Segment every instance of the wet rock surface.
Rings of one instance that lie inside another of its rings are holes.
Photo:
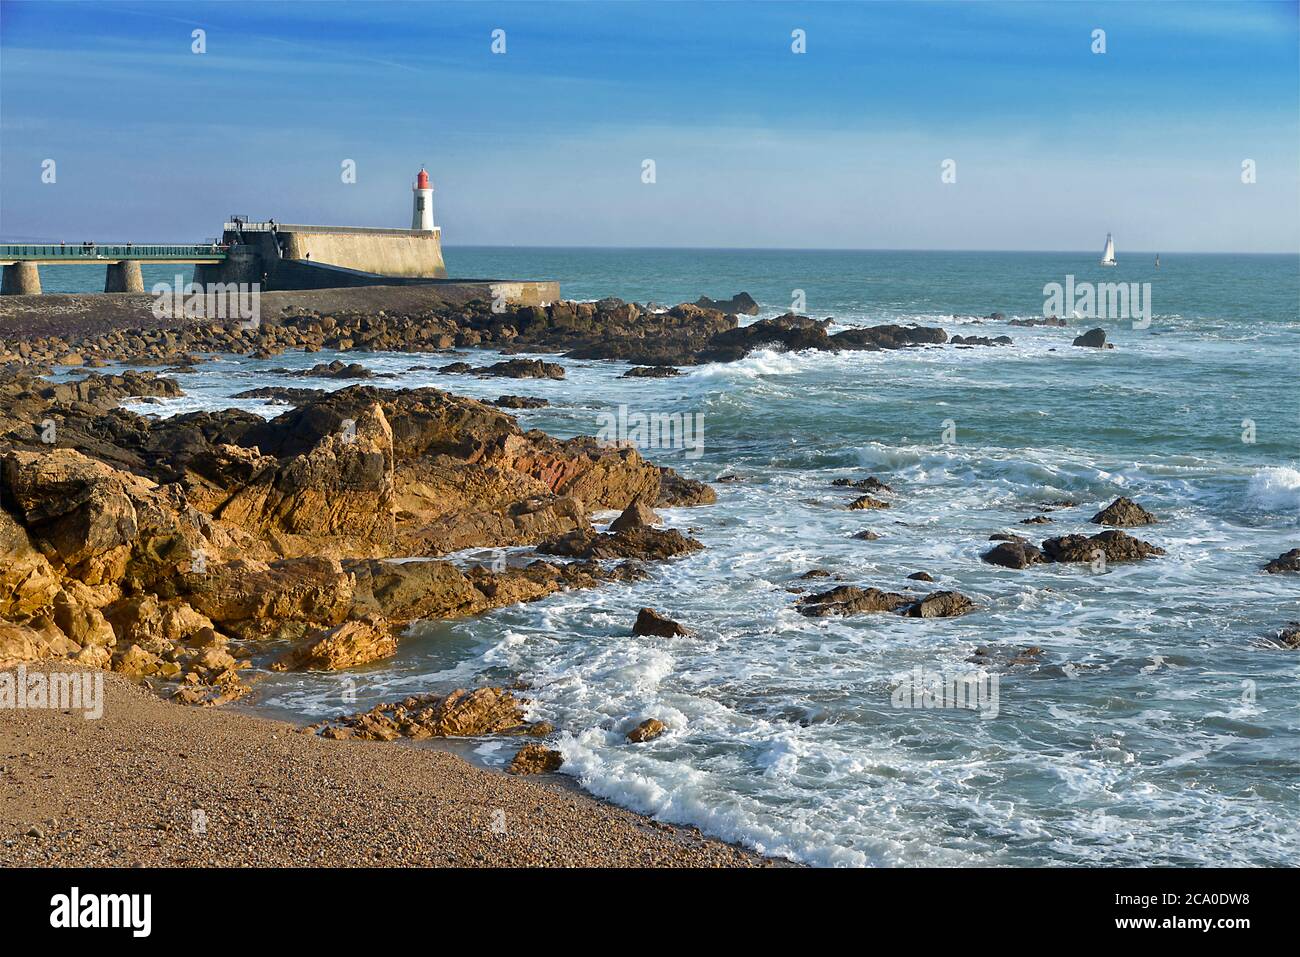
[[[666,731],[666,725],[658,719],[648,718],[635,726],[626,736],[629,743],[642,743],[658,737]]]
[[[563,765],[563,758],[560,752],[535,743],[530,743],[521,748],[516,754],[507,769],[508,773],[522,775],[556,772]]]
[[[690,632],[685,627],[650,608],[641,608],[633,627],[633,634],[640,636],[668,637],[689,636]]]
[[[1264,565],[1263,570],[1271,574],[1300,572],[1300,547],[1286,552]]]
[[[1072,342],[1072,346],[1102,349],[1113,348],[1113,345],[1106,341],[1107,338],[1105,330],[1101,328],[1095,328],[1076,337]]]
[[[1157,517],[1128,497],[1119,497],[1112,502],[1090,519],[1090,523],[1119,527],[1132,527],[1157,523]]]
[[[1109,562],[1129,562],[1166,554],[1165,550],[1116,530],[1110,530],[1093,536],[1071,535],[1048,539],[1042,543],[1042,550],[1047,560],[1055,562],[1091,562],[1096,560],[1100,553]]]

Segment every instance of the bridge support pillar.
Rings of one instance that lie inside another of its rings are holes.
[[[0,283],[0,295],[41,295],[41,285],[37,264],[32,262],[18,262],[3,266],[3,277]]]
[[[133,260],[123,260],[107,266],[104,292],[108,293],[121,292],[144,292],[140,262]]]

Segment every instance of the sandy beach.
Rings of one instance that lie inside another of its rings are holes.
[[[105,673],[103,718],[95,720],[59,710],[18,710],[5,713],[0,734],[0,866],[488,866],[707,867],[762,866],[768,862],[754,854],[702,836],[695,830],[665,825],[583,795],[561,780],[519,778],[474,767],[452,754],[397,742],[335,741],[300,733],[295,726],[227,709],[191,708],[169,703],[117,674]]]

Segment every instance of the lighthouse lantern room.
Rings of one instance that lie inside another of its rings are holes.
[[[411,229],[415,231],[433,231],[435,227],[433,218],[432,201],[433,188],[430,183],[427,171],[422,167],[419,172],[413,190],[413,208]]]

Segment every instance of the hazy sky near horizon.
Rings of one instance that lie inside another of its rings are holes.
[[[39,3],[0,1],[0,237],[9,240],[200,240],[214,235],[232,212],[287,222],[408,227],[412,178],[424,163],[436,184],[435,213],[446,244],[1098,250],[1110,230],[1121,250],[1279,252],[1300,250],[1300,5],[1290,2],[718,4],[638,3]],[[57,162],[57,183],[40,182],[45,159]],[[794,29],[806,30],[807,53],[791,52]],[[195,28],[206,30],[206,53],[190,52]],[[941,183],[941,163],[956,161],[956,183]],[[1093,29],[1106,31],[1106,53],[1092,53]],[[491,52],[494,29],[506,31],[506,53]],[[1257,182],[1241,183],[1245,159],[1256,161]],[[342,161],[356,161],[357,182],[342,182]],[[656,183],[642,183],[643,160],[656,161]]]

